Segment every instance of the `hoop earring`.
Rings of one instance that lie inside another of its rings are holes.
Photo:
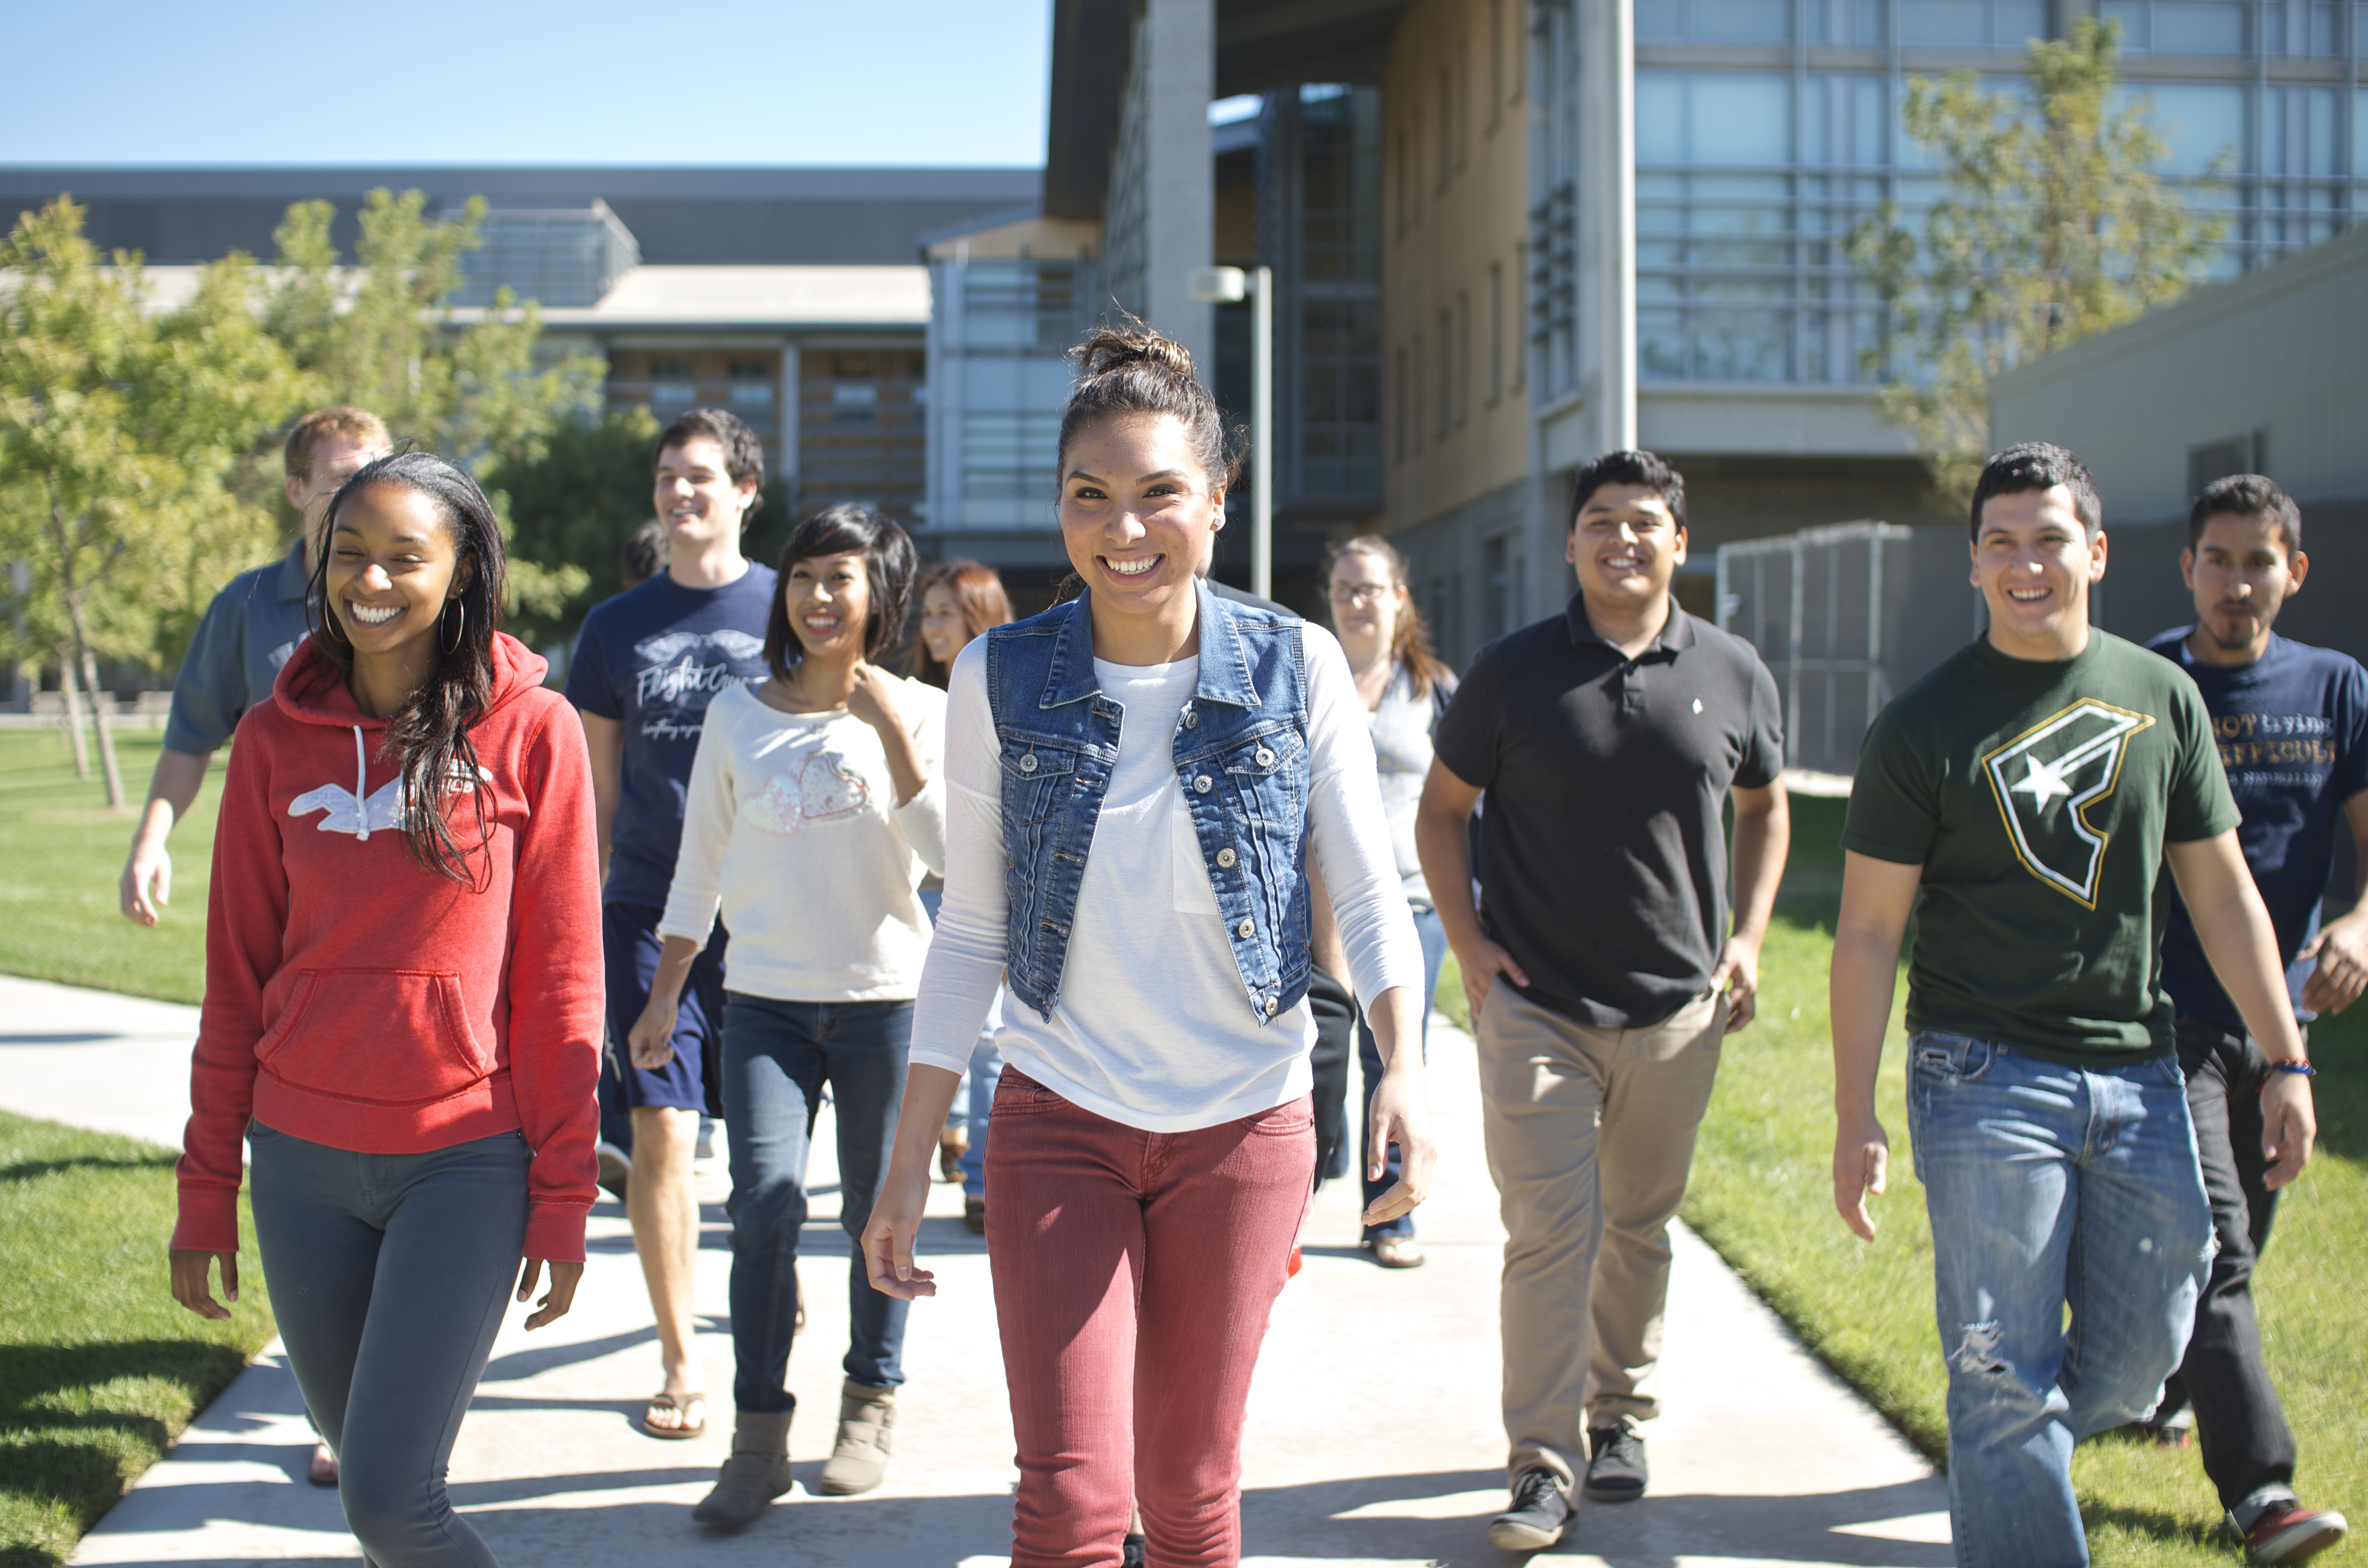
[[[456,653],[465,629],[465,606],[459,598],[450,601],[451,607],[459,612],[451,642],[441,645],[441,651],[447,654]]]

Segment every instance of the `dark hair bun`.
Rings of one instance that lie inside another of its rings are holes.
[[[1149,328],[1138,325],[1133,331],[1103,325],[1092,331],[1070,351],[1078,362],[1079,380],[1087,380],[1135,364],[1156,368],[1185,380],[1196,380],[1193,359],[1186,347]]]

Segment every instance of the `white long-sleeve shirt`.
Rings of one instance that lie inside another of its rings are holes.
[[[944,868],[946,790],[941,778],[946,696],[925,683],[900,678],[894,696],[928,778],[924,788],[901,806],[878,732],[846,710],[796,715],[768,706],[749,687],[727,687],[709,706],[689,786],[681,847],[658,934],[705,942],[720,905],[730,937],[728,988],[756,996],[788,1001],[902,1000],[916,996],[932,927],[916,891],[924,875]]]
[[[996,1040],[1009,1064],[1087,1110],[1151,1131],[1186,1131],[1262,1113],[1309,1092],[1315,1023],[1305,1000],[1264,1024],[1250,1008],[1171,759],[1174,733],[1199,676],[1196,657],[1148,667],[1095,662],[1101,690],[1124,708],[1119,753],[1087,855],[1058,995],[1050,1017],[1010,997]],[[985,681],[985,637],[964,648],[952,670],[947,718],[947,857],[945,893],[916,1010],[910,1061],[962,1072],[1006,964],[1008,912],[998,744]],[[1369,999],[1394,986],[1421,986],[1424,962],[1395,864],[1364,713],[1343,653],[1328,631],[1306,628],[1313,852],[1332,898],[1356,993]]]

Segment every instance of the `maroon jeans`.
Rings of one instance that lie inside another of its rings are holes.
[[[988,1244],[1021,1475],[1015,1504],[1012,1568],[1116,1568],[1133,1503],[1140,1503],[1151,1561],[1164,1568],[1229,1568],[1240,1559],[1240,1447],[1251,1377],[1313,1183],[1315,1138],[1310,1098],[1215,1127],[1170,1135],[1144,1131],[1091,1114],[1008,1066],[996,1095],[986,1158]]]

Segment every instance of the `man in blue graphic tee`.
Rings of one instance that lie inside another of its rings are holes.
[[[601,1083],[604,1182],[613,1181],[626,1143],[632,1158],[624,1196],[658,1327],[666,1382],[643,1418],[653,1437],[694,1437],[704,1423],[702,1369],[694,1344],[692,1297],[699,1221],[691,1170],[700,1114],[719,1114],[725,935],[720,926],[699,955],[684,989],[669,1060],[642,1067],[623,1056],[630,1028],[645,1006],[661,949],[656,933],[680,845],[685,794],[709,702],[724,686],[767,679],[763,641],[777,574],[742,555],[741,534],[760,496],[764,453],[757,436],[728,411],[692,409],[661,435],[654,503],[667,537],[667,569],[589,612],[567,676],[566,695],[581,712],[592,758],[603,879],[603,921],[609,1048]]]
[[[2243,815],[2238,842],[2275,928],[2298,1021],[2341,1010],[2368,989],[2368,900],[2322,927],[2319,910],[2340,826],[2368,849],[2368,671],[2348,655],[2281,639],[2271,629],[2285,599],[2302,587],[2308,570],[2296,504],[2270,479],[2246,474],[2214,481],[2194,502],[2182,568],[2194,596],[2197,623],[2156,637],[2149,648],[2181,665],[2203,692],[2230,790]],[[2292,1487],[2297,1449],[2265,1367],[2249,1286],[2254,1265],[2268,1238],[2278,1194],[2265,1186],[2260,1098],[2267,1062],[2206,960],[2184,904],[2174,902],[2164,938],[2161,980],[2177,1007],[2176,1038],[2219,1244],[2184,1360],[2151,1425],[2164,1440],[2184,1447],[2190,1424],[2199,1427],[2203,1462],[2223,1503],[2261,1562],[2294,1562],[2342,1538],[2341,1516],[2302,1507]]]

